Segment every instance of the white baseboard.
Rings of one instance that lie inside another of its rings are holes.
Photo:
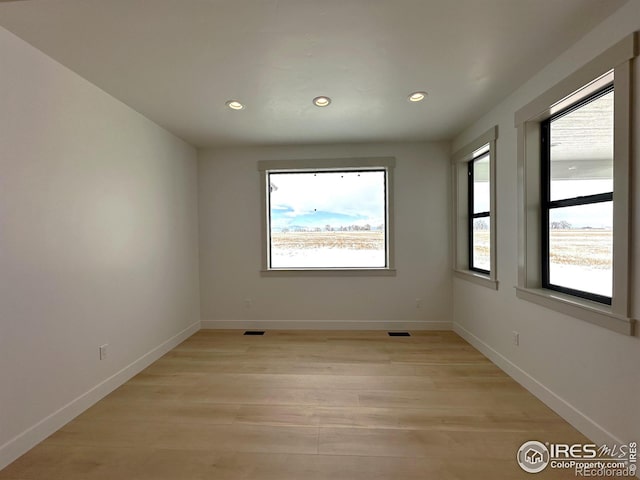
[[[452,327],[454,331],[487,357],[500,368],[574,427],[596,444],[620,444],[625,443],[593,420],[508,359],[455,321]],[[546,440],[552,442],[552,438]]]
[[[337,321],[307,320],[202,320],[202,329],[227,329],[292,330],[409,330],[452,330],[452,322],[440,321],[364,321],[342,320]]]
[[[165,354],[186,339],[198,331],[201,327],[201,321],[194,323],[108,378],[12,439],[0,447],[0,471],[36,445],[100,400]]]

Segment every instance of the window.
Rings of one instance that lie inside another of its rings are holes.
[[[485,145],[479,152],[468,164],[468,192],[469,208],[468,212],[469,224],[468,228],[469,240],[469,269],[489,275],[491,267],[490,236],[491,238],[490,200],[491,196],[489,172],[490,162],[489,145]]]
[[[456,276],[493,289],[498,289],[496,266],[495,178],[495,145],[497,137],[497,127],[493,127],[478,138],[453,154],[452,163],[454,218],[453,226],[454,242],[454,271]]]
[[[541,189],[542,287],[610,305],[612,296],[613,230],[613,132],[614,95],[613,85],[609,85],[573,105],[566,108],[541,123],[542,184]]]
[[[264,273],[303,272],[328,273],[345,272],[353,274],[387,274],[393,272],[392,237],[392,185],[394,158],[374,159],[343,159],[300,161],[263,161],[258,164],[264,189],[263,222],[263,269]]]
[[[632,59],[638,55],[637,33],[633,33],[516,112],[515,123],[517,128],[519,195],[518,285],[515,294],[520,298],[627,335],[634,335],[635,320],[629,317],[630,197]]]

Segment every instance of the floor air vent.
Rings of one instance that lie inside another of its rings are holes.
[[[261,336],[265,334],[265,331],[261,331],[250,330],[246,331],[245,331],[243,335],[248,336]]]
[[[404,331],[402,332],[388,332],[388,335],[392,337],[406,337],[411,336],[409,332]]]

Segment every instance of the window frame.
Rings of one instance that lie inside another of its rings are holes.
[[[309,159],[301,160],[266,160],[258,161],[258,170],[260,174],[261,222],[262,259],[261,266],[261,276],[395,276],[394,233],[395,229],[393,207],[393,184],[395,163],[395,157],[369,157],[367,158]],[[386,267],[357,267],[353,268],[337,267],[326,267],[272,268],[271,263],[270,193],[269,177],[271,173],[307,173],[338,172],[343,171],[385,171],[385,237]]]
[[[456,277],[497,291],[499,285],[497,274],[497,249],[496,164],[496,144],[498,136],[498,127],[494,126],[472,141],[453,153],[451,158],[452,172],[452,201],[453,205],[452,220],[452,233],[454,250],[453,255],[453,270]],[[489,154],[490,206],[489,210],[490,230],[490,270],[472,269],[472,239],[471,198],[470,194],[473,190],[469,184],[469,162],[475,159],[483,158],[485,154]]]
[[[634,335],[636,320],[630,317],[630,301],[629,294],[631,282],[629,262],[630,257],[631,201],[630,177],[632,122],[631,124],[632,61],[638,54],[638,33],[634,32],[540,95],[515,113],[514,122],[517,132],[518,182],[518,281],[516,292],[517,297],[587,322],[627,335]],[[612,71],[615,93],[614,104],[613,275],[613,292],[611,306],[543,287],[542,281],[541,214],[541,156],[540,139],[542,122],[569,105],[589,96],[609,81],[607,77]]]
[[[473,228],[474,220],[478,218],[489,218],[490,223],[489,225],[490,243],[491,241],[491,204],[488,211],[479,212],[475,213],[475,185],[474,181],[475,179],[474,166],[475,162],[488,158],[490,168],[491,166],[491,160],[490,147],[487,143],[488,150],[474,157],[468,161],[468,233],[468,260],[469,270],[490,276],[491,268],[488,270],[476,267],[473,260],[474,256],[474,230]],[[491,192],[491,181],[489,178],[490,187]],[[490,260],[492,256],[490,247]]]
[[[541,160],[541,197],[540,201],[541,215],[541,284],[542,288],[556,291],[606,305],[611,305],[612,297],[601,295],[578,289],[552,284],[550,280],[550,233],[549,222],[551,210],[557,208],[595,204],[596,203],[613,202],[613,191],[604,193],[565,198],[551,201],[551,125],[553,121],[573,112],[615,90],[612,82],[574,103],[570,104],[548,118],[540,122]]]

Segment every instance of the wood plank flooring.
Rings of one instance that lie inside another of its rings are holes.
[[[258,480],[506,479],[533,478],[519,468],[514,457],[523,441],[584,442],[589,441],[453,332],[413,332],[412,337],[388,337],[385,332],[318,332],[268,331],[265,336],[243,336],[241,331],[200,331],[2,471],[0,480],[136,480],[247,479]],[[547,469],[534,478],[575,478],[574,473]]]

